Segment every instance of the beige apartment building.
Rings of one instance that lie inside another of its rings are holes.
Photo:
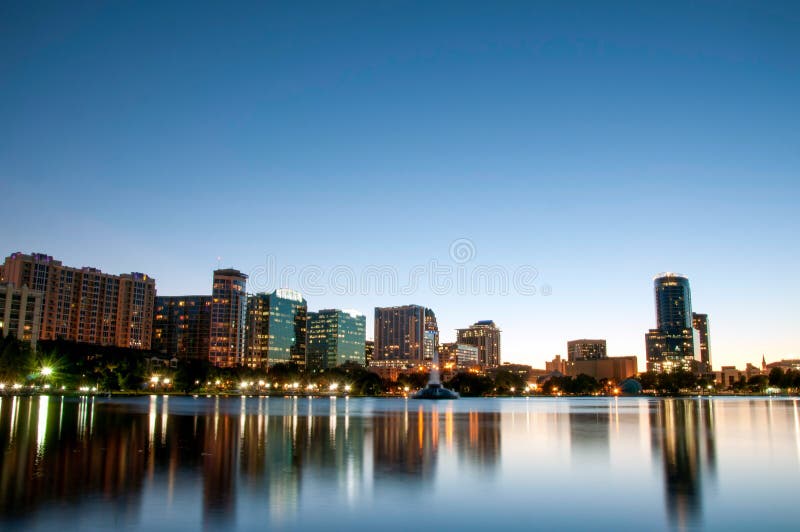
[[[47,255],[36,253],[30,254],[14,253],[7,257],[0,270],[0,283],[11,283],[20,288],[24,287],[42,293],[42,317],[38,337],[42,340],[64,339],[95,344],[140,349],[150,349],[152,332],[153,313],[156,290],[155,279],[143,273],[115,275],[104,273],[98,269],[89,267],[76,268],[67,266]]]
[[[43,296],[41,292],[32,290],[27,287],[17,288],[11,283],[0,284],[0,337],[12,336],[21,341],[28,342],[34,348],[39,337],[42,315],[42,304]]]

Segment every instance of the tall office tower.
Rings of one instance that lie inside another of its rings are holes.
[[[171,358],[205,360],[209,357],[210,326],[212,297],[205,295],[191,295],[187,296],[157,296],[155,306],[153,328],[152,350],[159,352]]]
[[[372,365],[379,366],[398,366],[422,364],[426,359],[426,345],[428,356],[432,357],[433,350],[437,348],[438,336],[438,328],[433,310],[417,305],[407,305],[403,306],[375,308],[375,347],[373,356]]]
[[[9,336],[14,337],[21,341],[29,343],[31,347],[35,347],[40,331],[42,317],[43,299],[43,294],[27,287],[17,288],[11,283],[0,284],[0,338]]]
[[[477,322],[468,328],[457,330],[457,342],[477,346],[479,351],[479,364],[485,368],[491,368],[498,367],[501,362],[501,350],[500,335],[501,331],[492,320],[484,320]]]
[[[665,273],[654,277],[654,284],[657,327],[646,334],[647,371],[662,372],[669,372],[680,369],[687,371],[696,371],[699,360],[696,351],[700,341],[695,342],[695,333],[692,324],[691,296],[688,278],[682,275],[671,273]]]
[[[365,355],[365,337],[366,317],[354,311],[331,309],[326,309],[316,312],[309,312],[307,322],[308,340],[306,354],[306,363],[308,368],[313,370],[328,369],[347,363],[366,364]]]
[[[697,332],[699,343],[700,358],[702,365],[702,370],[705,372],[711,372],[712,368],[710,355],[709,340],[708,314],[692,313],[692,321],[693,327]]]
[[[245,329],[247,305],[246,285],[247,275],[235,269],[219,269],[214,271],[213,277],[209,349],[209,359],[212,364],[219,367],[233,367],[245,364]]]
[[[375,343],[371,340],[365,340],[365,365],[369,366],[372,361],[374,353],[374,349]]]
[[[307,312],[307,303],[300,293],[289,289],[278,289],[271,293],[263,293],[252,295],[248,298],[247,327],[247,365],[251,367],[267,367],[279,363],[295,363],[304,367],[306,358]]]
[[[580,339],[567,342],[567,352],[569,361],[582,360],[594,360],[607,358],[607,351],[606,340],[602,339]]]
[[[67,266],[47,255],[15,253],[6,258],[2,270],[2,282],[11,282],[17,287],[26,287],[43,293],[43,315],[39,336],[40,340],[52,340],[58,338],[95,344],[149,350],[151,343],[154,304],[156,289],[154,279],[145,274],[139,273],[112,275],[90,267],[76,268]]]

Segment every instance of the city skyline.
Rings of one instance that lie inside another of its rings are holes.
[[[11,284],[2,288],[16,291],[17,297],[32,286],[39,286],[30,293],[41,299],[47,293],[58,293],[56,282],[61,278],[58,273],[48,275],[44,269],[54,268],[106,278],[133,278],[146,280],[151,288],[152,307],[145,314],[157,319],[146,319],[147,326],[152,332],[152,349],[174,357],[177,352],[189,358],[197,358],[199,342],[205,340],[207,349],[219,333],[210,334],[210,339],[204,336],[203,330],[211,331],[218,300],[221,306],[230,306],[229,293],[217,292],[222,286],[220,282],[235,282],[235,305],[245,305],[233,314],[245,313],[240,326],[234,321],[230,325],[244,336],[247,329],[247,339],[242,338],[241,352],[231,355],[237,362],[230,361],[219,364],[212,348],[208,354],[212,363],[224,366],[239,364],[258,368],[265,361],[275,359],[276,354],[267,357],[267,343],[257,349],[265,351],[256,355],[252,343],[258,338],[276,337],[274,341],[293,342],[297,339],[301,350],[289,356],[293,344],[279,347],[287,352],[277,358],[283,361],[293,361],[305,367],[308,355],[301,356],[306,344],[306,312],[311,317],[331,312],[340,315],[365,317],[365,313],[352,309],[310,309],[302,293],[291,289],[281,288],[270,291],[254,291],[247,284],[249,275],[232,268],[214,269],[212,279],[212,289],[208,294],[156,295],[157,281],[154,277],[138,272],[116,276],[93,266],[63,266],[63,262],[43,253],[24,254],[16,252],[9,255],[0,267],[0,281]],[[693,312],[688,276],[673,272],[664,272],[654,276],[656,329],[650,329],[646,336],[644,353],[623,354],[623,358],[640,357],[650,372],[651,362],[662,357],[651,350],[666,354],[676,347],[670,343],[667,351],[660,343],[667,341],[656,334],[675,332],[681,339],[677,345],[687,342],[692,345],[682,347],[679,357],[687,356],[694,360],[683,369],[694,371],[711,371],[714,367],[707,364],[713,343],[709,341],[709,314]],[[378,316],[395,314],[399,311],[415,313],[418,331],[404,341],[411,341],[410,348],[420,351],[409,359],[431,360],[434,347],[438,345],[479,342],[462,335],[476,331],[493,331],[499,335],[500,330],[492,320],[479,320],[469,327],[456,329],[453,342],[447,337],[441,338],[434,309],[413,304],[391,307],[374,307],[377,325]],[[568,339],[565,360],[608,358],[606,339]],[[277,323],[295,320],[293,306],[299,306],[303,319],[288,327],[295,332],[285,331],[276,336],[254,322],[254,317],[269,316],[274,312],[281,316]],[[493,337],[495,356],[484,353],[480,356],[482,367],[495,367],[500,363],[522,363],[537,367],[537,363],[530,360],[508,360],[500,355],[499,336]],[[361,333],[368,342],[374,345],[375,337],[367,334],[365,322]],[[208,307],[205,326],[197,311],[203,306]],[[176,322],[194,323],[183,332],[176,328]],[[54,339],[53,334],[42,331],[42,339]],[[39,330],[39,321],[28,323],[35,330]],[[113,345],[120,340],[109,337],[107,345]],[[723,360],[717,366],[731,366],[730,362]],[[277,301],[287,308],[280,310],[277,306],[272,308]],[[653,368],[657,373],[663,369],[658,365]],[[51,305],[57,303],[54,297],[49,299]],[[26,334],[35,343],[29,329]],[[228,290],[234,285],[226,284],[224,290]],[[256,301],[274,302],[263,305]],[[771,361],[793,358],[786,356]],[[66,304],[58,297],[58,305]],[[551,363],[548,357],[544,365]],[[130,342],[125,335],[124,342]],[[563,353],[555,353],[556,358]]]
[[[1,20],[0,177],[4,190],[3,251],[46,252],[69,265],[94,265],[109,273],[142,271],[158,280],[159,295],[207,294],[211,270],[233,266],[254,278],[272,256],[279,268],[316,266],[328,272],[342,264],[360,273],[371,266],[391,265],[406,279],[415,266],[435,260],[452,265],[451,243],[466,238],[476,250],[467,266],[535,267],[537,288],[548,287],[550,295],[437,294],[424,287],[409,295],[307,295],[311,309],[354,308],[368,315],[374,307],[416,304],[436,310],[442,342],[454,341],[456,329],[490,318],[503,330],[503,360],[543,366],[573,338],[606,338],[609,356],[644,355],[642,332],[653,327],[652,277],[663,270],[682,272],[691,279],[696,307],[707,314],[715,366],[797,357],[798,287],[794,281],[800,257],[795,241],[800,228],[798,166],[798,8],[793,3],[768,6],[673,3],[669,5],[538,5],[512,2],[504,5],[432,4],[314,6],[242,4],[237,8],[161,5],[145,11],[129,4],[49,5],[33,13],[23,2],[4,5]],[[264,287],[302,290],[296,283]]]

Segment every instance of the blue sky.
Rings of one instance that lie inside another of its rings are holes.
[[[411,294],[324,290],[308,298],[310,308],[357,308],[371,317],[374,305],[420,303],[435,309],[445,341],[455,328],[492,318],[503,328],[504,359],[542,365],[575,337],[607,337],[611,355],[637,354],[643,366],[644,332],[655,323],[651,277],[661,271],[678,271],[690,276],[695,310],[709,313],[714,366],[798,355],[798,244],[800,184],[800,9],[795,2],[628,3],[598,2],[295,2],[277,3],[4,2],[0,8],[0,177],[3,193],[2,252],[44,251],[71,265],[93,265],[110,272],[142,271],[157,277],[159,294],[208,293],[212,269],[219,264],[258,274],[266,263],[328,273],[343,265],[359,276],[372,265],[393,267],[404,280],[416,265],[450,264],[450,242],[468,238],[476,250],[465,271],[489,264],[511,273],[526,265],[536,268],[538,294],[436,293],[423,283]],[[303,289],[296,277],[286,284]]]

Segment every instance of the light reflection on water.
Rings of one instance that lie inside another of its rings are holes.
[[[794,494],[800,475],[800,412],[794,399],[542,399],[469,399],[437,403],[390,399],[320,398],[194,398],[155,396],[138,398],[62,397],[0,397],[0,528],[49,529],[79,522],[83,529],[308,529],[406,529],[431,526],[469,530],[501,526],[508,529],[747,529],[757,527],[792,528],[800,516]]]

